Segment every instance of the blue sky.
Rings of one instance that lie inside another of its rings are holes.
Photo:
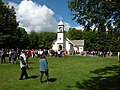
[[[35,0],[35,1],[41,4],[45,4],[46,5],[50,8],[55,12],[55,17],[58,19],[59,16],[62,16],[63,20],[64,21],[69,23],[73,25],[76,25],[76,22],[74,21],[72,21],[72,14],[71,16],[70,11],[67,6],[68,2],[67,4],[68,0]],[[38,1],[39,1],[40,2],[38,2]]]
[[[68,23],[71,27],[75,27],[79,26],[76,22],[72,20],[72,16],[73,17],[71,14],[69,9],[67,5],[68,5],[68,1],[70,0],[30,0],[33,2],[37,4],[43,6],[41,5],[45,5],[54,12],[54,15],[53,15],[57,22],[59,22],[59,18],[61,17],[64,19],[61,21]],[[4,2],[13,2],[17,4],[20,4],[22,0],[4,0]]]

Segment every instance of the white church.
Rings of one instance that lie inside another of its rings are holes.
[[[65,50],[69,53],[68,54],[76,52],[76,51],[80,53],[84,51],[84,40],[71,40],[66,37],[65,38],[64,31],[64,24],[61,20],[58,24],[57,38],[54,42],[53,40],[52,49],[54,50],[58,50],[56,51],[61,50]]]

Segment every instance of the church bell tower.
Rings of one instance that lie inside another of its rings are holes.
[[[57,42],[58,48],[58,50],[64,50],[65,46],[65,42],[64,31],[64,24],[61,20],[58,24],[58,28],[57,37],[58,44]]]

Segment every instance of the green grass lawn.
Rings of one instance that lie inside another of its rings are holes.
[[[30,58],[29,61],[29,65],[30,69],[26,71],[28,72],[28,75],[32,78],[21,80],[19,80],[20,73],[21,71],[19,67],[19,64],[15,65],[13,65],[7,61],[7,63],[5,64],[1,64],[0,62],[0,90],[120,90],[120,65],[117,60],[117,57],[108,58],[96,57],[91,57],[73,56],[66,56],[61,58],[53,57],[47,57],[49,64],[49,76],[51,81],[52,82],[48,84],[45,82],[42,84],[40,84],[39,73],[40,75],[39,68],[39,58]],[[45,80],[45,76],[44,74],[43,80]]]

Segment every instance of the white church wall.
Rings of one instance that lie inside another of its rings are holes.
[[[73,54],[74,52],[74,48],[72,44],[70,44],[70,53]]]
[[[70,49],[70,45],[68,41],[65,41],[66,46],[66,50],[68,53],[69,54]]]
[[[57,44],[57,40],[53,45],[52,49],[54,50],[58,50]]]
[[[79,46],[79,51],[80,53],[84,51],[84,47],[83,46]]]
[[[59,43],[63,43],[63,37],[64,39],[63,35],[65,34],[61,33],[58,33],[57,36],[57,40]]]

